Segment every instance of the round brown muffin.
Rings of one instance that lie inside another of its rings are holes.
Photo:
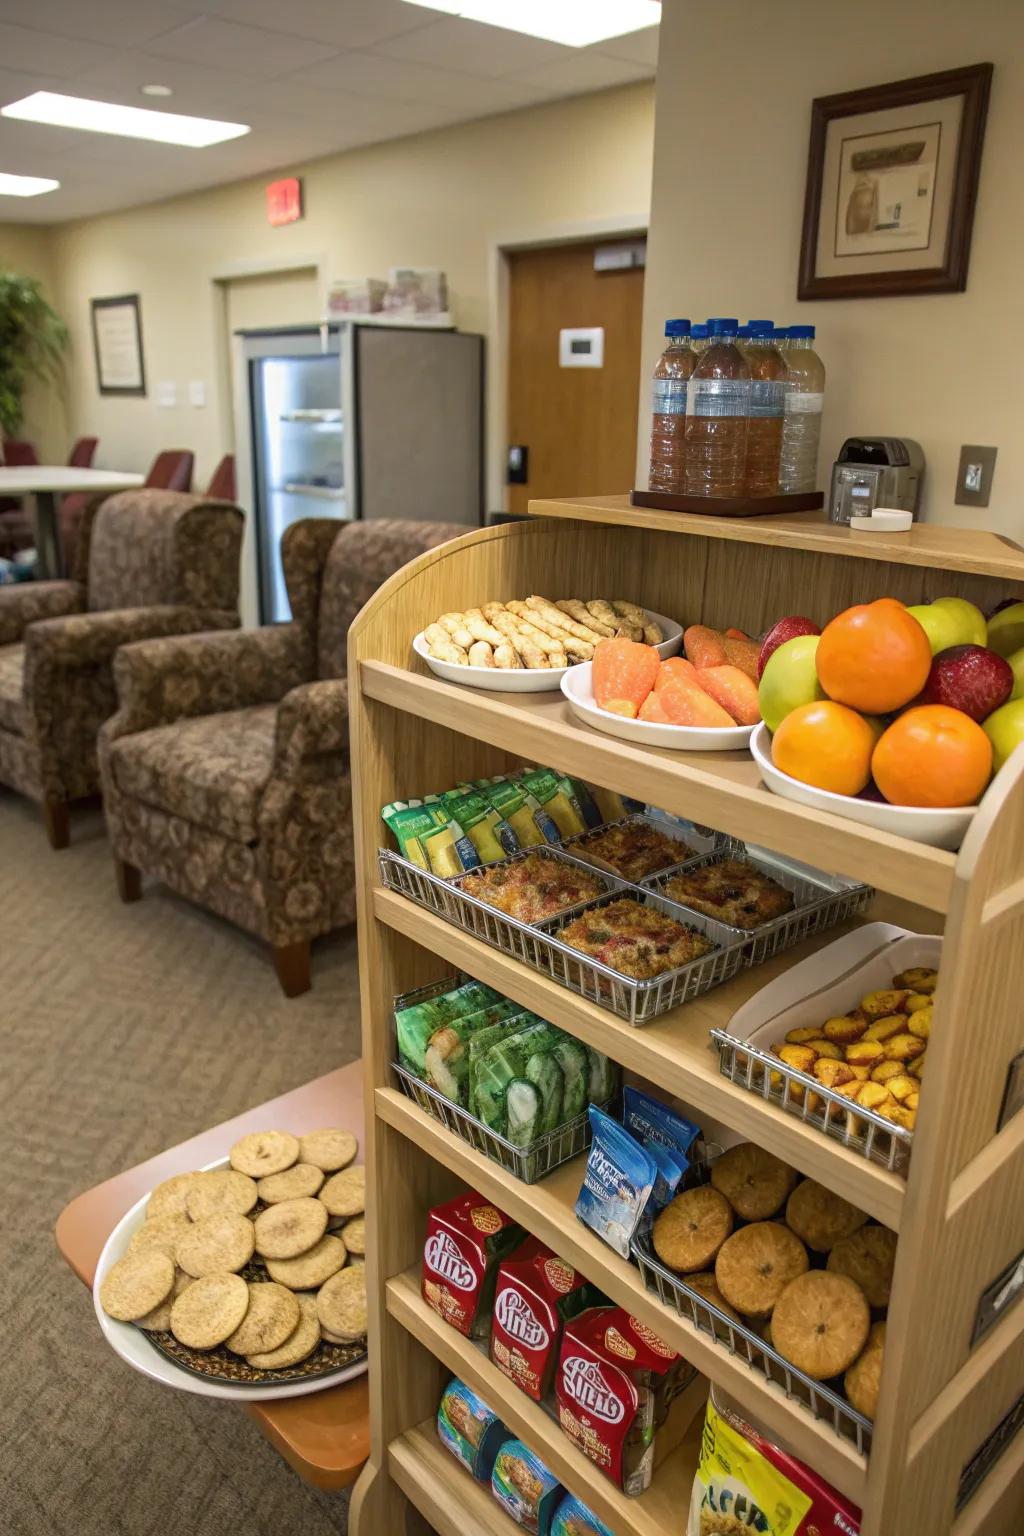
[[[789,1198],[786,1207],[786,1223],[814,1251],[828,1253],[841,1238],[851,1235],[867,1222],[867,1215],[845,1200],[814,1180],[806,1179],[796,1186]]]
[[[859,1285],[872,1308],[882,1309],[888,1306],[896,1256],[897,1238],[895,1233],[882,1225],[867,1225],[854,1233],[837,1241],[829,1254],[827,1265],[829,1271],[847,1275]]]
[[[744,1314],[760,1317],[771,1312],[785,1287],[808,1269],[809,1263],[806,1250],[798,1238],[780,1223],[767,1221],[750,1224],[733,1233],[722,1246],[715,1262],[715,1276],[719,1289],[728,1302]]]
[[[655,1251],[664,1264],[678,1272],[702,1271],[710,1264],[733,1227],[732,1211],[726,1198],[707,1184],[678,1194],[658,1215],[653,1226],[652,1239]]]
[[[860,1353],[868,1337],[870,1325],[870,1313],[866,1299],[857,1284],[846,1276],[819,1270],[811,1270],[790,1282],[777,1301],[771,1320],[772,1341],[778,1353],[815,1380],[827,1380],[846,1371]]]
[[[711,1183],[729,1202],[737,1216],[748,1221],[763,1221],[775,1215],[781,1208],[794,1185],[797,1175],[785,1162],[750,1142],[731,1147],[716,1160],[711,1173]]]

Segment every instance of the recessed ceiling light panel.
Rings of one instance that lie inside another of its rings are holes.
[[[173,91],[171,87],[161,84],[153,83],[155,84],[145,84],[140,89],[142,94],[152,97],[157,97],[166,98],[173,95]]]
[[[659,24],[662,10],[660,0],[407,0],[419,6],[570,46],[581,47]]]
[[[247,125],[164,112],[42,91],[0,109],[1,116],[44,124],[196,148],[204,147],[242,136],[251,131]]]
[[[0,172],[0,196],[32,197],[58,189],[60,185],[59,180]]]

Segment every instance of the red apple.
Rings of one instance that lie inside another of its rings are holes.
[[[767,662],[775,650],[785,642],[796,637],[806,635],[820,635],[822,631],[819,626],[804,616],[788,616],[779,620],[767,633],[762,641],[757,664],[757,675],[760,680]]]
[[[960,710],[979,723],[1009,699],[1014,683],[1014,674],[1008,662],[992,650],[974,644],[963,644],[946,648],[934,657],[927,681],[915,704],[941,704]]]

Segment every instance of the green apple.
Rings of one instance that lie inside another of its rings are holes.
[[[945,597],[934,600],[932,605],[956,616],[958,624],[958,637],[952,644],[975,644],[983,647],[987,645],[987,625],[984,615],[977,606],[964,599],[955,597]]]
[[[1006,657],[1014,675],[1014,684],[1010,696],[1010,702],[1024,697],[1024,646]]]
[[[1018,746],[1024,743],[1024,698],[1016,698],[997,709],[981,723],[993,746],[993,770],[997,772],[1006,762]]]
[[[933,656],[944,650],[962,642],[962,627],[956,614],[936,603],[911,606],[906,610],[924,627]]]
[[[1001,610],[990,620],[988,646],[999,654],[1007,658],[1024,646],[1024,602],[1019,602]]]
[[[815,657],[820,635],[800,635],[783,643],[769,657],[760,680],[758,695],[763,718],[769,729],[774,732],[783,719],[795,708],[827,697],[817,677]]]

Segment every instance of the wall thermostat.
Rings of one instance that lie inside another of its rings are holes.
[[[569,328],[561,329],[559,335],[559,359],[561,367],[588,368],[603,368],[604,330],[601,326],[592,328]]]

